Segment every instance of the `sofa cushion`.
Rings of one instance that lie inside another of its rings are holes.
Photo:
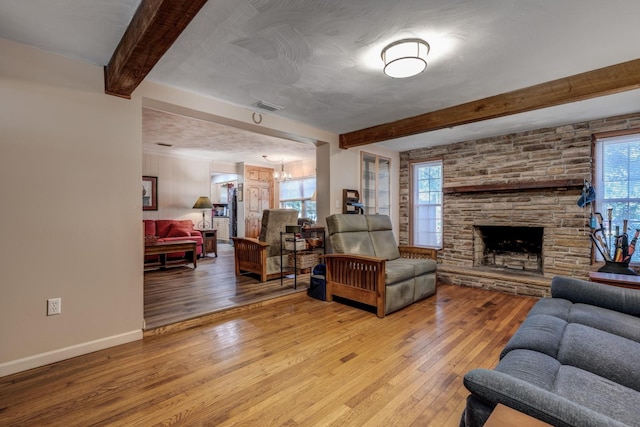
[[[640,393],[615,382],[592,373],[572,366],[562,365],[555,380],[554,391],[559,395],[583,406],[629,425],[638,425],[640,418]]]
[[[552,279],[551,288],[551,294],[553,298],[560,298],[568,300],[574,303],[581,303],[600,307],[635,316],[640,317],[640,289],[633,289],[611,286],[569,277],[560,276],[556,276]]]
[[[366,231],[351,231],[353,232],[348,232],[331,235],[330,239],[332,247],[334,253],[343,254],[350,254],[370,256],[376,256],[369,233]]]
[[[188,228],[181,224],[177,223],[173,224],[172,224],[166,237],[187,237],[191,236],[191,228]]]
[[[389,260],[393,260],[399,258],[400,254],[396,240],[392,230],[392,225],[390,219],[387,215],[365,215],[367,226],[371,239],[374,250],[375,256]]]
[[[385,313],[388,314],[404,307],[410,304],[414,301],[414,279],[409,279],[386,286],[385,295]]]
[[[640,343],[587,326],[571,322],[567,327],[559,349],[557,358],[560,363],[577,367],[640,392]]]
[[[144,235],[147,236],[156,236],[156,224],[155,220],[143,220],[144,230]]]
[[[570,314],[569,321],[573,323],[577,323],[589,326],[607,332],[639,342],[640,342],[640,318],[630,315],[599,307],[583,304],[573,304]]]
[[[555,380],[558,372],[562,364],[553,357],[543,353],[528,349],[516,349],[503,357],[500,361],[495,370],[515,377],[548,391],[553,390]]]
[[[552,316],[541,314],[527,317],[515,333],[508,342],[501,352],[500,358],[504,358],[509,352],[518,349],[524,349],[533,350],[547,355],[554,358],[557,356],[565,330],[569,324],[565,320]]]
[[[177,222],[175,221],[177,220],[156,220],[156,235],[160,238],[162,238],[167,237],[172,225]]]
[[[640,417],[640,393],[630,388],[588,371],[574,366],[563,364],[548,355],[529,350],[514,350],[501,360],[495,370],[524,381],[539,388],[553,393],[558,396],[612,418],[630,425],[635,425]]]
[[[414,272],[414,267],[408,264],[396,262],[396,260],[386,261],[385,274],[385,284],[392,284],[401,281],[414,278]]]
[[[528,317],[539,314],[544,314],[560,318],[568,322],[570,312],[573,304],[571,301],[559,298],[543,298],[538,301],[527,314]]]
[[[577,403],[556,393],[534,385],[518,378],[510,373],[504,373],[497,370],[475,369],[464,375],[464,384],[477,398],[468,400],[468,404],[476,405],[480,404],[484,408],[492,408],[498,403],[502,403],[519,411],[545,421],[553,426],[572,427],[599,427],[610,426],[623,427],[628,425]],[[472,422],[466,425],[483,425],[489,415],[485,410],[478,411],[473,407],[466,407],[464,420]],[[515,352],[508,357],[520,357]]]
[[[378,231],[370,231],[369,233],[374,250],[375,256],[389,260],[394,260],[400,258],[400,253],[394,236],[392,230],[380,230]]]
[[[414,280],[414,302],[419,300],[435,294],[436,290],[436,274],[422,274],[424,275],[415,276],[413,280]]]
[[[365,215],[353,215],[330,215],[326,220],[329,233],[331,236],[335,233],[357,232],[368,231],[368,228]]]
[[[578,323],[618,335],[640,342],[640,318],[635,316],[596,306],[579,303],[573,303],[569,300],[558,298],[544,298],[537,302],[528,314],[529,317],[539,314],[545,314],[557,317],[572,323]]]
[[[183,226],[187,229],[190,230],[194,230],[194,225],[192,221],[190,220],[177,220],[177,223]]]
[[[432,272],[435,272],[437,267],[437,261],[430,259],[425,259],[403,258],[399,258],[394,260],[395,263],[400,263],[410,265],[414,268],[414,275],[418,276]]]

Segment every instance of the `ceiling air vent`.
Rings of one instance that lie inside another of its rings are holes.
[[[283,109],[285,108],[265,101],[260,100],[254,104],[254,106],[272,112],[278,111]]]
[[[174,146],[172,144],[164,143],[156,143],[156,145],[166,147],[170,147]]]

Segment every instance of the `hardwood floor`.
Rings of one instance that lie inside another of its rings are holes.
[[[147,271],[144,275],[144,305],[145,329],[148,330],[231,308],[249,305],[301,291],[306,291],[309,285],[309,275],[299,275],[297,282],[297,290],[294,290],[294,279],[284,279],[282,286],[279,279],[260,283],[256,275],[235,276],[233,247],[225,243],[218,243],[218,257],[209,256],[198,260],[198,266],[195,270],[189,266],[173,267],[162,270]]]
[[[468,393],[462,383],[462,376],[473,367],[495,367],[500,350],[522,321],[536,299],[452,285],[439,285],[437,294],[381,319],[371,313],[336,302],[329,303],[310,298],[302,292],[273,302],[266,306],[235,312],[222,312],[209,317],[208,323],[171,333],[147,336],[143,340],[100,351],[0,379],[0,424],[14,426],[56,425],[73,426],[151,426],[156,425],[257,426],[457,426]]]

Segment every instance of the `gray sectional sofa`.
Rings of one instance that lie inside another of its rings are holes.
[[[621,288],[565,277],[555,277],[552,281],[550,298],[540,299],[532,309],[523,323],[501,352],[500,360],[495,369],[475,369],[465,375],[464,384],[470,392],[460,425],[467,427],[483,426],[495,405],[500,403],[556,426],[640,426],[640,290]]]
[[[383,215],[334,214],[326,218],[332,253],[323,257],[326,267],[326,299],[330,302],[336,296],[376,307],[376,314],[381,317],[434,294],[436,290],[437,251],[428,248],[398,245],[393,233],[390,217]]]

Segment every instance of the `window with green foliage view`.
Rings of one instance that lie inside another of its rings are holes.
[[[411,164],[412,188],[412,215],[411,219],[412,237],[412,245],[430,247],[439,249],[442,248],[442,161],[431,161]]]

